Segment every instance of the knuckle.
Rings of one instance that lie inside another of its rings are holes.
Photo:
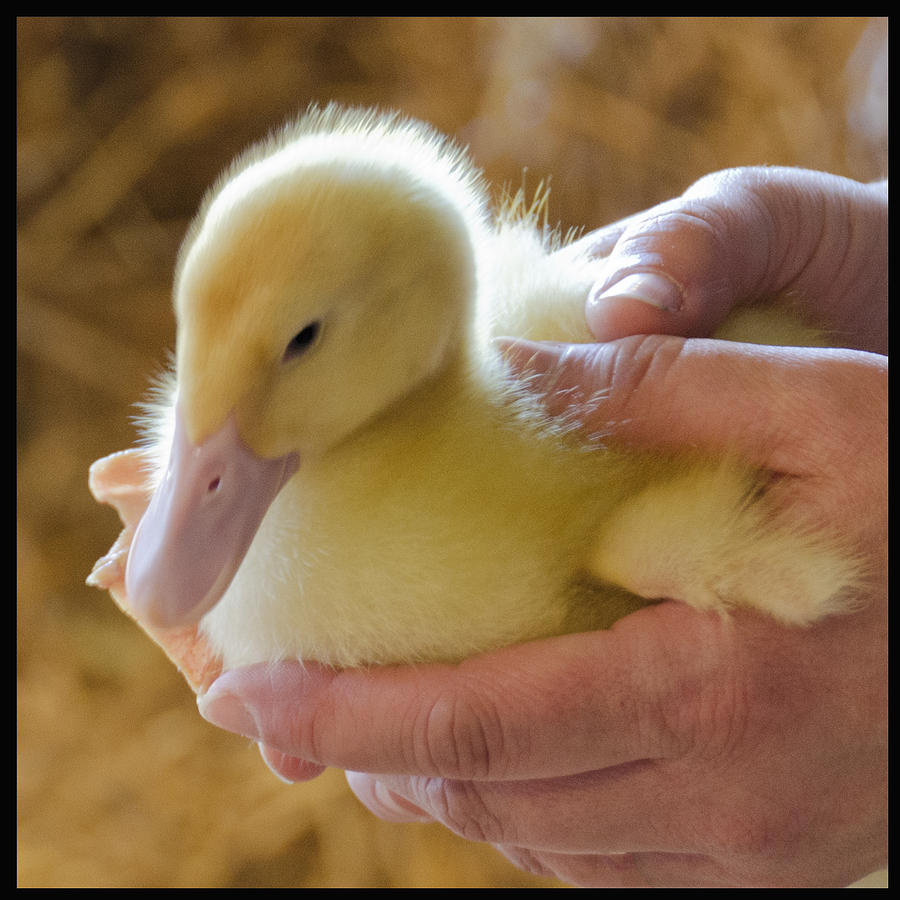
[[[504,732],[499,714],[494,705],[480,693],[457,690],[441,696],[425,711],[421,721],[419,745],[426,758],[420,761],[423,769],[450,778],[478,779],[499,776],[505,756]]]
[[[727,758],[740,744],[748,728],[747,716],[748,707],[745,689],[738,679],[729,678],[727,673],[721,673],[721,677],[715,680],[683,684],[679,701],[675,706],[675,721],[669,720],[671,733],[680,735],[682,740],[682,751],[695,757],[709,760]]]
[[[625,410],[617,410],[614,418],[629,417],[629,405],[645,403],[648,395],[654,398],[658,392],[667,397],[665,386],[677,370],[684,350],[684,342],[680,338],[662,335],[636,335],[619,341],[605,352],[612,354],[608,359],[607,381],[611,398],[617,398],[624,406]]]
[[[486,801],[481,788],[477,783],[454,779],[435,778],[428,781],[425,787],[427,807],[434,817],[456,834],[469,841],[485,843],[506,843],[514,840],[500,819]]]

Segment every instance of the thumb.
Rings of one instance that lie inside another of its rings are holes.
[[[602,434],[614,443],[637,449],[676,450],[690,448],[712,453],[738,452],[751,464],[783,473],[801,474],[832,467],[824,456],[839,447],[863,450],[859,442],[886,418],[886,358],[861,351],[776,347],[648,334],[600,344],[555,344],[503,339],[498,342],[515,376],[526,380],[530,390],[540,395],[549,413],[577,423],[587,434]]]
[[[819,172],[773,167],[754,167],[721,171],[702,178],[682,195],[603,231],[598,246],[610,254],[586,304],[585,313],[589,328],[598,340],[611,340],[630,334],[660,333],[687,336],[709,336],[736,304],[767,303],[787,291],[815,325],[844,327],[840,303],[851,293],[855,296],[871,281],[870,260],[886,249],[886,217],[873,213],[884,194],[851,180]]]

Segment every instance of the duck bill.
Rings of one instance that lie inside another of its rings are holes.
[[[219,601],[234,577],[273,499],[299,467],[296,453],[273,459],[258,458],[241,440],[232,414],[220,430],[198,445],[189,443],[180,413],[176,410],[174,435],[167,470],[135,532],[126,567],[125,585],[129,604],[139,621],[159,628],[194,624]]]

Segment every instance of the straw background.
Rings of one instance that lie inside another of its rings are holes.
[[[818,168],[865,180],[886,176],[886,73],[874,66],[886,44],[887,21],[853,17],[772,19],[182,18],[19,18],[17,22],[17,593],[18,885],[31,887],[446,886],[554,886],[516,871],[490,847],[466,843],[437,826],[391,825],[377,821],[354,799],[337,771],[302,786],[276,781],[247,741],[215,730],[198,717],[192,694],[163,656],[102,594],[83,585],[88,571],[118,533],[118,518],[87,494],[90,461],[133,442],[132,414],[174,339],[169,284],[178,244],[207,186],[240,149],[315,100],[398,108],[460,138],[496,185],[551,182],[550,217],[566,227],[595,227],[681,193],[696,177],[726,166],[766,163]]]

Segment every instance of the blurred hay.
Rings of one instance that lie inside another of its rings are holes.
[[[17,22],[18,256],[17,346],[18,878],[19,886],[519,886],[550,883],[518,873],[490,848],[465,843],[439,828],[377,823],[350,795],[339,772],[293,788],[274,779],[247,743],[205,725],[180,677],[104,596],[83,586],[85,575],[119,530],[114,513],[92,504],[85,477],[90,461],[134,441],[129,417],[173,339],[168,286],[178,242],[207,185],[238,150],[314,100],[398,107],[466,141],[495,184],[551,183],[550,216],[568,227],[594,227],[675,195],[712,169],[755,163],[798,165],[866,179],[886,176],[886,69],[886,21],[860,18],[715,19],[233,18],[19,18]]]

